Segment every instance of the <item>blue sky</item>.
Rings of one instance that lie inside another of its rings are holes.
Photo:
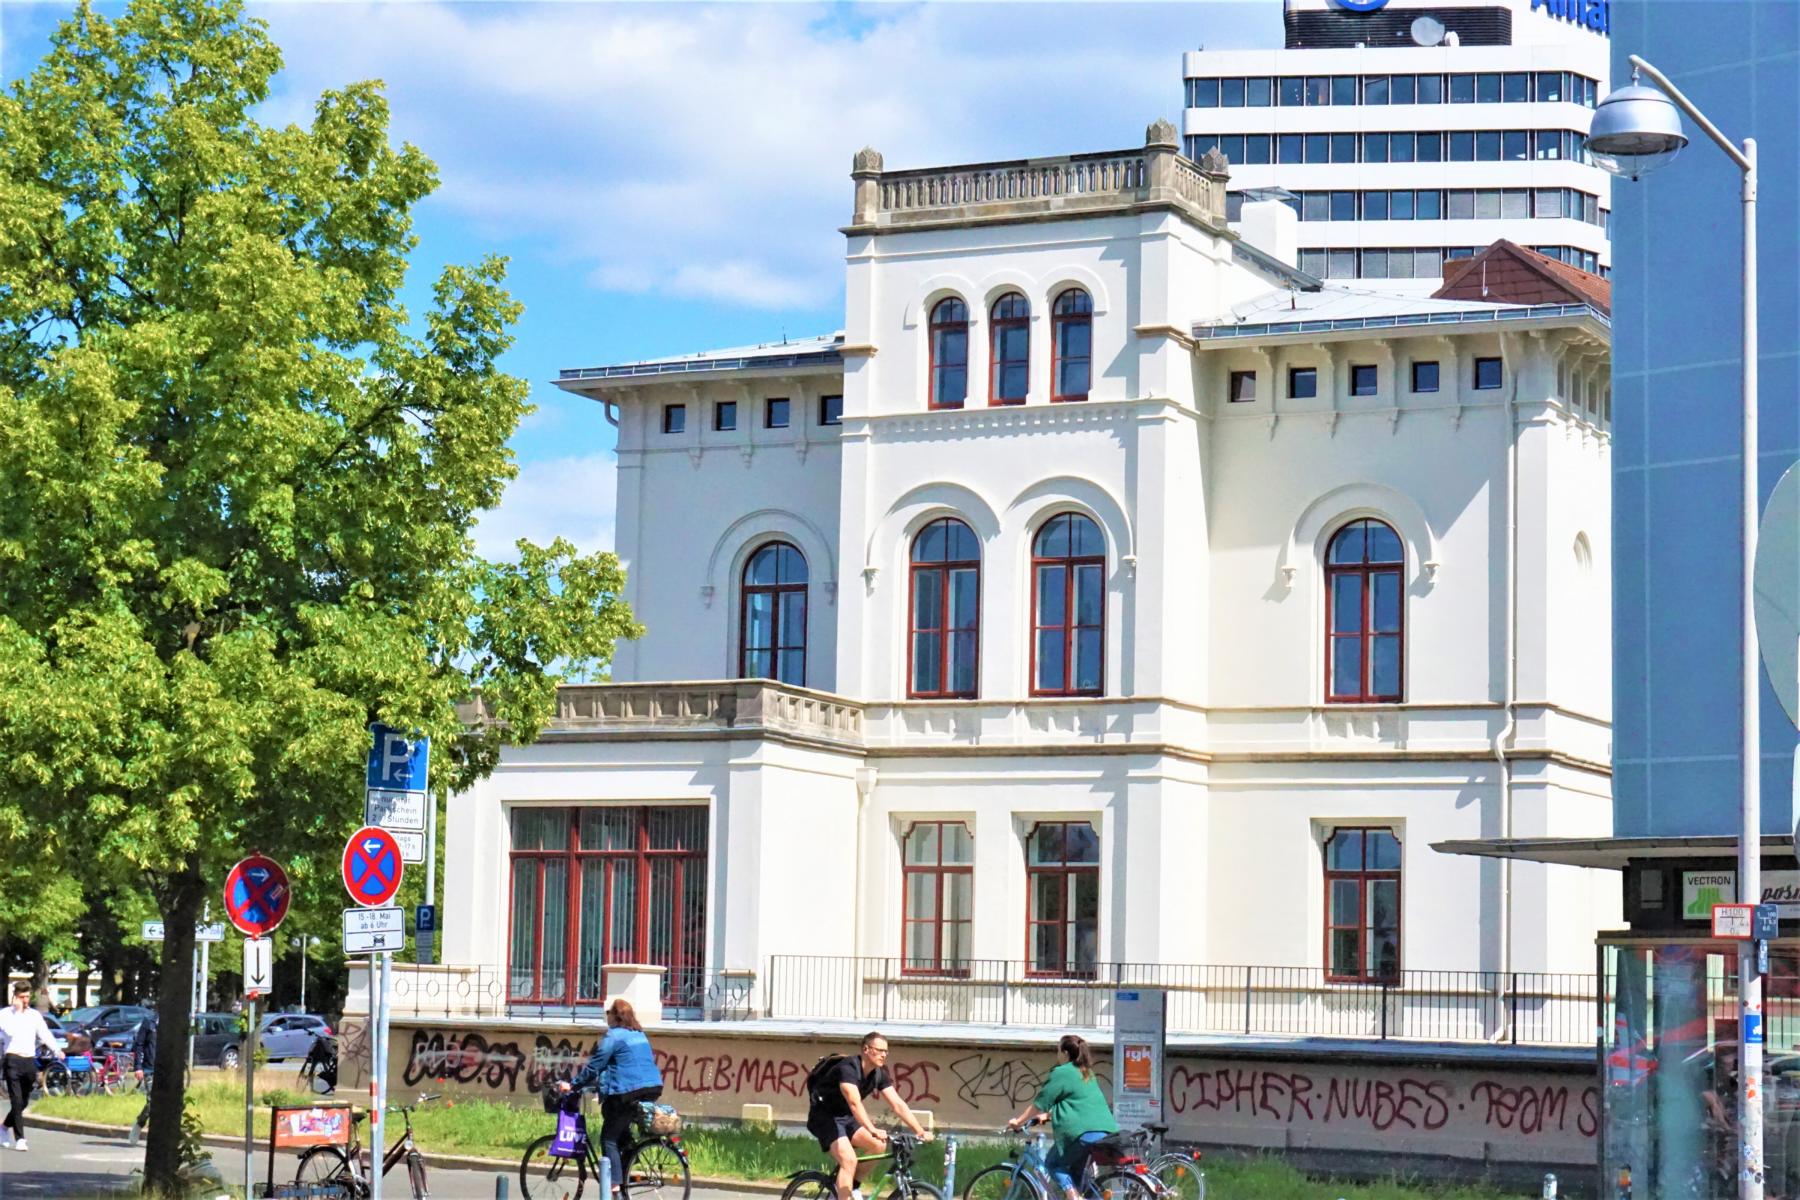
[[[526,308],[505,367],[530,381],[538,409],[514,438],[522,474],[477,533],[484,553],[506,555],[514,538],[567,536],[585,550],[612,546],[614,483],[611,430],[592,404],[565,396],[550,383],[558,370],[832,331],[842,326],[841,226],[850,214],[850,158],[869,143],[895,168],[1135,146],[1156,116],[1180,120],[1182,50],[1281,44],[1278,0],[1198,4],[640,4],[252,3],[283,50],[286,67],[263,114],[269,123],[305,122],[320,91],[369,77],[386,82],[396,138],[414,142],[438,163],[443,185],[420,207],[409,303],[418,312],[441,265],[496,252],[510,257],[510,287]],[[30,70],[72,4],[0,4],[0,74],[9,82]]]

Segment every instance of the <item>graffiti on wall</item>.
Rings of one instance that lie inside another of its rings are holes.
[[[1170,1051],[1165,1102],[1172,1137],[1181,1140],[1266,1144],[1329,1129],[1384,1145],[1401,1136],[1413,1152],[1471,1155],[1485,1145],[1505,1145],[1546,1161],[1591,1162],[1600,1118],[1600,1093],[1585,1074],[1554,1069],[1393,1066],[1234,1059],[1211,1048],[1205,1054]],[[590,1033],[396,1026],[390,1045],[390,1069],[399,1086],[431,1085],[458,1094],[527,1101],[581,1069],[599,1043]],[[744,1103],[770,1103],[778,1120],[800,1120],[805,1114],[805,1077],[820,1055],[840,1048],[820,1041],[658,1030],[652,1036],[668,1099],[694,1116],[737,1117]],[[913,1107],[931,1110],[941,1125],[994,1128],[1033,1098],[1055,1059],[1051,1050],[896,1043],[892,1071],[897,1092]],[[1104,1086],[1110,1087],[1109,1064],[1102,1056],[1096,1068]],[[367,1074],[355,1074],[348,1081],[355,1087]]]

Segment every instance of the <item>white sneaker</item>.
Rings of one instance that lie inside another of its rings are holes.
[[[15,1151],[24,1151],[28,1150],[28,1144],[26,1139],[21,1137],[14,1140],[12,1147]]]

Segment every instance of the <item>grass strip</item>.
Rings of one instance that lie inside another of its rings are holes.
[[[1309,1177],[1275,1157],[1208,1161],[1205,1168],[1209,1196],[1237,1200],[1507,1200],[1518,1195],[1483,1186],[1446,1185],[1423,1178],[1397,1178],[1365,1184]],[[553,1130],[553,1120],[542,1111],[477,1100],[435,1101],[414,1113],[415,1137],[427,1154],[432,1152],[517,1161],[531,1142]],[[779,1180],[796,1171],[821,1166],[825,1160],[813,1138],[737,1126],[691,1127],[681,1135],[695,1175],[754,1180]],[[207,1133],[241,1134],[245,1115],[242,1076],[195,1083],[187,1093]],[[33,1103],[31,1111],[46,1116],[128,1126],[144,1105],[141,1094],[117,1096],[45,1097]],[[958,1179],[965,1182],[985,1167],[1004,1160],[1008,1146],[999,1140],[965,1139],[959,1143]],[[338,1102],[282,1088],[258,1091],[258,1138],[266,1136],[268,1106]],[[929,1182],[942,1180],[942,1143],[921,1147],[918,1175]]]

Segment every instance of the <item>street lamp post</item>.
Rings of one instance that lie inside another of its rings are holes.
[[[318,938],[310,936],[303,936],[290,939],[291,945],[299,948],[301,952],[301,959],[300,1009],[302,1013],[307,1012],[306,999],[306,980],[309,948],[318,944]]]
[[[1588,153],[1604,170],[1635,180],[1673,159],[1687,141],[1677,109],[1692,119],[1740,170],[1742,177],[1742,474],[1741,651],[1740,671],[1742,734],[1738,893],[1739,902],[1760,903],[1760,767],[1758,650],[1753,601],[1758,502],[1756,222],[1757,156],[1754,138],[1735,145],[1661,73],[1637,55],[1632,55],[1633,83],[1610,94],[1595,110],[1587,142]],[[1762,981],[1753,942],[1738,945],[1740,1074],[1737,1102],[1740,1133],[1739,1200],[1761,1200],[1763,1193],[1762,1060]],[[1656,85],[1656,89],[1637,84],[1640,72]]]

